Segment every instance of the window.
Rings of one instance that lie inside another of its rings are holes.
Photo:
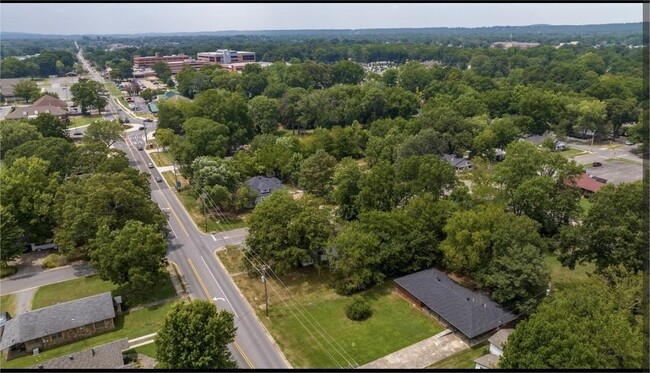
[[[35,115],[38,115],[39,113],[36,109],[34,112]]]

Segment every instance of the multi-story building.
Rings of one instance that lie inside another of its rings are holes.
[[[144,68],[153,66],[156,62],[164,62],[169,64],[171,62],[181,62],[190,59],[190,57],[184,54],[175,55],[167,56],[162,56],[159,52],[155,52],[155,56],[146,56],[134,55],[134,68]]]
[[[246,51],[237,51],[225,49],[219,49],[214,52],[201,52],[197,54],[197,60],[202,61],[221,64],[227,64],[243,62],[255,62],[256,60],[255,53]]]

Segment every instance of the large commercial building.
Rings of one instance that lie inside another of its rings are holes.
[[[219,49],[214,52],[202,52],[197,54],[197,60],[202,61],[221,64],[227,64],[243,62],[255,62],[256,60],[255,53],[246,51],[237,51],[225,49]]]
[[[159,52],[155,52],[155,56],[146,56],[134,55],[134,68],[144,68],[153,66],[155,63],[160,62],[170,63],[171,62],[181,62],[190,59],[190,57],[184,54],[175,55],[167,56],[162,56]]]

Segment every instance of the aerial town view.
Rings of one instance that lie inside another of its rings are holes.
[[[473,369],[600,369],[649,371],[648,294],[649,221],[648,166],[649,142],[648,3],[61,3],[1,3],[0,14],[0,370],[217,369],[436,370]]]

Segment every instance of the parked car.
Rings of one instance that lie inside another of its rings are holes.
[[[157,182],[162,182],[162,177],[161,176],[157,176],[156,179]]]
[[[602,163],[600,162],[593,162],[592,165],[594,167],[598,167],[602,166]]]
[[[153,162],[152,164],[151,162],[147,164],[148,168],[154,168]]]
[[[636,144],[634,142],[630,140],[626,140],[625,143],[625,145],[632,145]]]
[[[142,121],[144,122],[142,123],[150,123],[154,121],[151,119],[146,119]]]
[[[83,134],[83,133],[79,131],[76,131],[72,134],[75,136],[82,136]]]
[[[140,126],[139,129],[139,130],[143,131],[141,130],[145,130],[145,127],[144,126]]]
[[[138,145],[137,149],[141,151],[142,150],[144,150],[144,147],[142,145]]]

